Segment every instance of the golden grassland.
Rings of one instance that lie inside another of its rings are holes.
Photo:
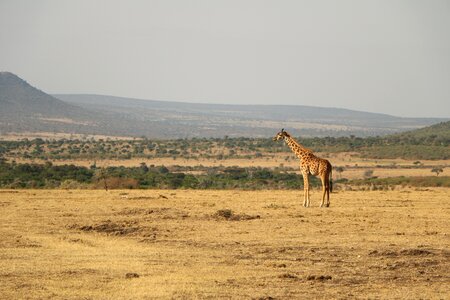
[[[286,298],[379,298],[442,299],[450,297],[449,284],[450,253],[449,249],[450,189],[433,189],[390,191],[349,191],[332,193],[331,208],[318,208],[320,191],[313,190],[311,208],[301,207],[302,191],[205,191],[183,190],[116,190],[107,192],[100,190],[0,190],[0,296],[5,299],[138,299],[161,298],[253,298],[257,299]]]

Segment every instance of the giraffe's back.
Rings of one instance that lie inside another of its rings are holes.
[[[320,158],[311,153],[307,153],[303,159],[302,158],[301,167],[302,171],[305,172],[309,173],[314,176],[330,173],[331,169],[331,165],[329,161],[325,159]]]

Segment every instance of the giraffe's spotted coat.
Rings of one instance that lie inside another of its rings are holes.
[[[325,197],[326,195],[327,199],[326,207],[330,206],[329,194],[332,189],[331,179],[332,173],[332,165],[328,160],[315,156],[311,150],[301,145],[288,133],[282,129],[274,138],[273,140],[279,140],[283,139],[286,143],[300,160],[300,168],[304,181],[304,206],[307,207],[310,205],[309,192],[309,174],[320,177],[322,182],[323,192],[321,207],[324,205]]]

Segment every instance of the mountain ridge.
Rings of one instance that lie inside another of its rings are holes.
[[[289,128],[293,134],[305,136],[346,136],[351,135],[364,136],[384,135],[423,127],[447,120],[438,118],[403,118],[385,114],[356,111],[340,108],[328,108],[300,105],[249,105],[192,103],[172,101],[150,100],[91,94],[62,94],[48,95],[11,72],[0,72],[0,135],[15,132],[53,132],[95,135],[164,138],[221,137],[225,136],[236,137],[244,136],[251,137],[268,137],[281,128]]]
[[[373,134],[364,134],[368,135],[385,134],[427,126],[443,120],[432,118],[406,118],[393,116],[385,114],[357,111],[341,108],[328,108],[300,105],[249,105],[193,103],[150,100],[93,94],[56,94],[55,97],[74,104],[87,108],[118,110],[126,108],[130,114],[143,115],[146,111],[151,115],[161,111],[182,112],[186,115],[197,116],[208,116],[222,118],[226,117],[244,122],[251,120],[260,121],[274,121],[280,124],[270,128],[288,127],[289,122],[294,122],[294,129],[309,128],[309,130],[326,125],[345,127],[354,127],[355,131],[360,127],[359,132],[352,132],[351,128],[343,131],[350,131],[346,134],[360,135],[365,131],[369,131],[374,127],[379,127]],[[330,130],[321,134],[332,133],[337,130]],[[301,126],[302,122],[310,123],[309,127],[305,125]],[[283,123],[288,123],[284,127]],[[137,107],[141,110],[136,111]]]
[[[0,72],[0,105],[2,105],[2,109],[0,113],[4,116],[8,114],[24,113],[39,114],[43,116],[49,116],[53,117],[57,116],[62,117],[68,117],[71,115],[80,115],[88,114],[88,112],[77,106],[68,103],[54,97],[32,86],[27,82],[13,73],[7,72]]]

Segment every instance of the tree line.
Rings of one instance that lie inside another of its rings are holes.
[[[303,180],[301,175],[291,171],[254,167],[243,168],[239,167],[214,167],[206,168],[204,173],[197,173],[181,172],[175,168],[170,169],[164,166],[147,165],[143,163],[136,167],[128,167],[118,166],[103,168],[98,168],[94,165],[87,167],[71,165],[54,165],[50,163],[40,164],[25,164],[9,163],[3,158],[0,162],[0,188],[60,188],[75,189],[79,188],[116,189],[236,189],[248,190],[269,189],[303,189]],[[349,185],[373,185],[383,187],[395,185],[428,186],[443,186],[450,187],[450,176],[442,176],[381,178],[367,176],[367,178],[355,180],[348,180],[344,178],[337,179],[334,183]],[[315,177],[310,176],[310,183],[312,187],[320,188],[320,181]]]
[[[137,167],[128,167],[118,166],[103,168],[68,165],[54,165],[50,163],[42,164],[25,164],[9,163],[2,159],[0,163],[0,187],[5,188],[103,188],[107,189],[122,188],[189,189],[297,189],[301,187],[303,182],[301,176],[293,172],[281,171],[255,167],[248,168],[232,167],[211,168],[203,174],[192,174],[184,172],[174,172],[163,166],[148,166],[144,163]],[[313,179],[312,184],[319,186],[319,180]]]
[[[140,139],[129,140],[91,139],[60,140],[26,139],[19,141],[0,141],[0,156],[19,157],[29,159],[67,160],[74,159],[120,159],[143,158],[149,159],[163,157],[197,159],[216,159],[269,157],[275,154],[290,151],[283,143],[276,143],[266,138],[201,138],[166,140],[151,140],[144,137]],[[326,152],[330,153],[343,152],[358,152],[362,157],[373,158],[435,159],[450,159],[450,138],[445,135],[426,135],[412,136],[407,134],[384,137],[368,137],[364,138],[352,136],[348,137],[296,138],[300,143],[316,152]]]

